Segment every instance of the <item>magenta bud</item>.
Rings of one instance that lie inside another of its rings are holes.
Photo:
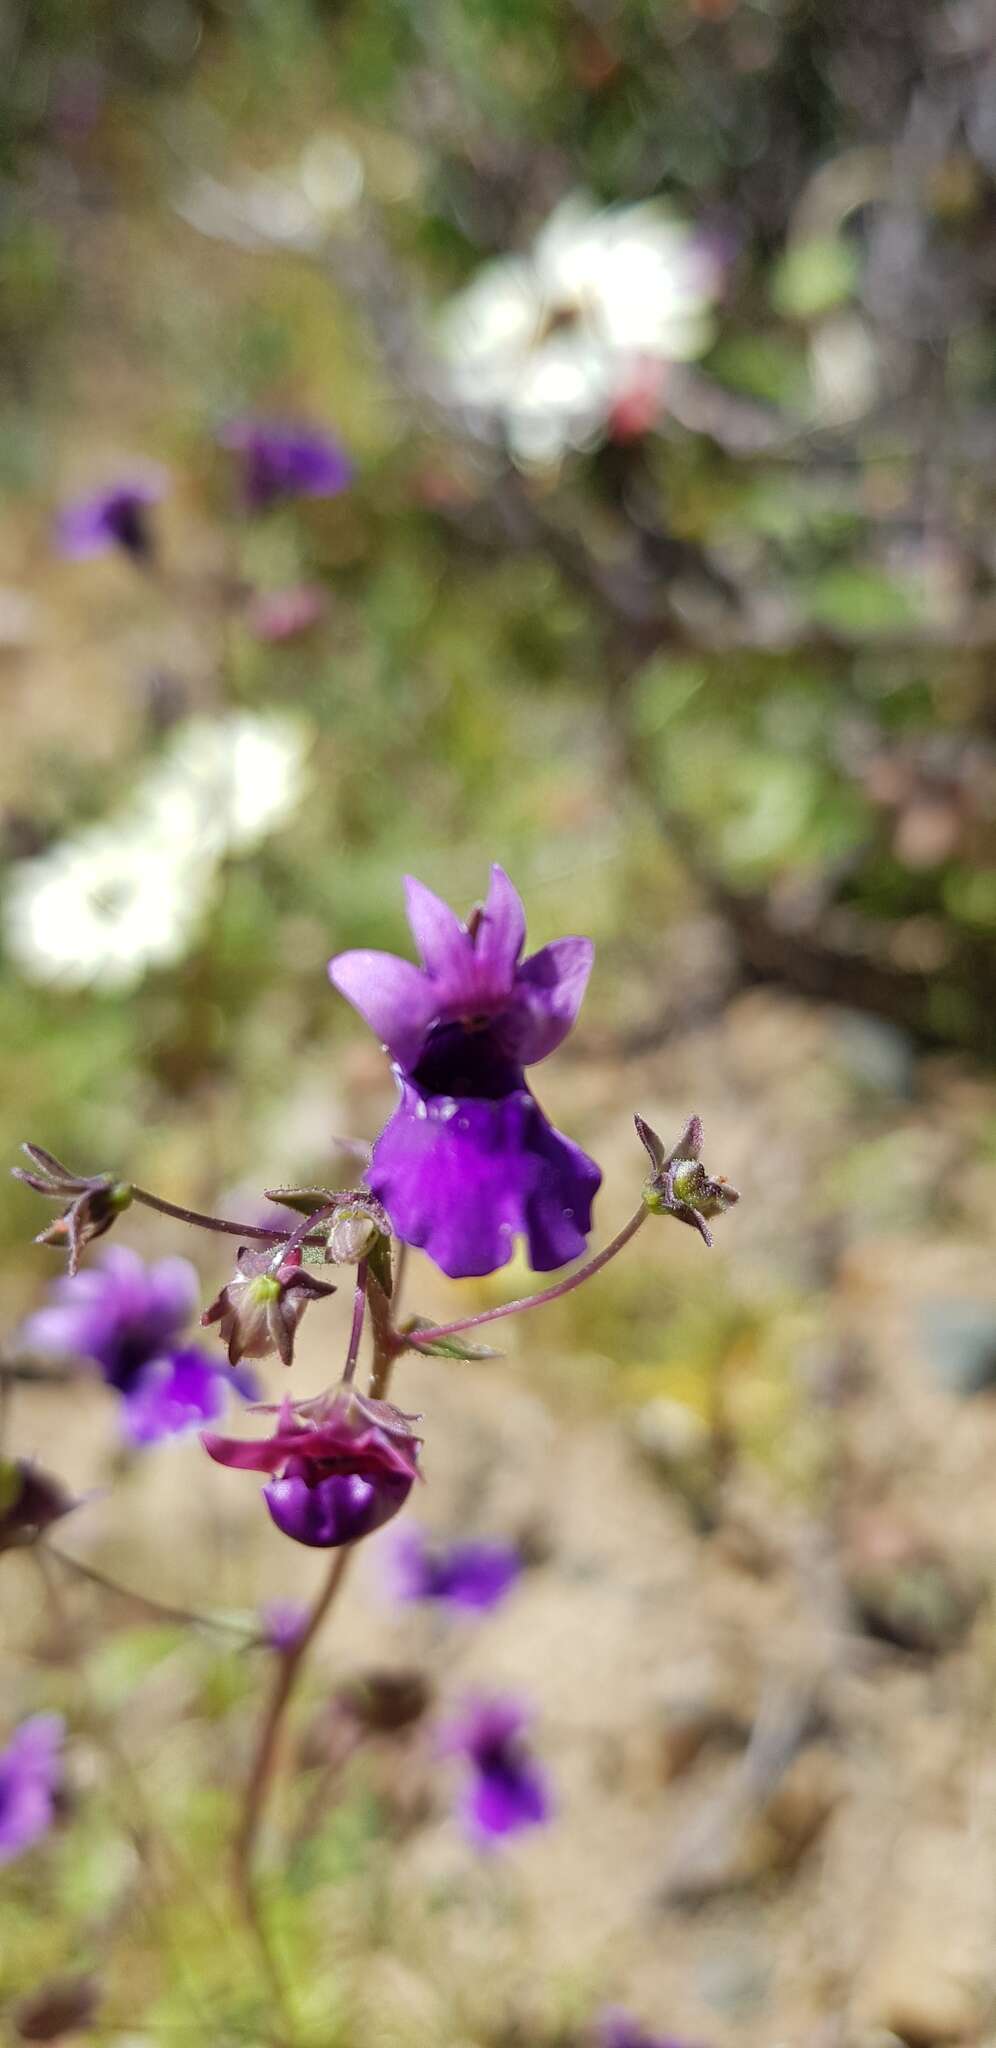
[[[420,1443],[411,1426],[413,1420],[388,1403],[372,1400],[344,1382],[327,1396],[297,1406],[284,1401],[271,1437],[252,1442],[205,1433],[201,1441],[217,1463],[272,1475],[262,1492],[271,1517],[282,1533],[310,1547],[329,1548],[351,1543],[379,1528],[402,1508],[417,1475]]]

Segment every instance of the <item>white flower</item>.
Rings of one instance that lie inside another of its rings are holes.
[[[321,249],[331,231],[360,201],[365,183],[362,160],[347,137],[325,130],[311,137],[297,160],[268,173],[246,171],[229,184],[206,173],[195,175],[174,203],[181,217],[204,235],[250,250],[276,245],[308,253]]]
[[[157,833],[149,833],[137,818],[91,829],[59,843],[43,855],[14,865],[4,901],[5,936],[9,953],[26,979],[68,989],[93,985],[118,992],[135,986],[149,968],[173,963],[189,949],[209,902],[215,867],[166,845]]]
[[[217,717],[195,715],[176,728],[159,763],[150,771],[138,796],[142,812],[170,843],[186,842],[203,855],[222,856],[249,852],[291,819],[300,804],[305,788],[304,764],[310,742],[306,728],[289,716],[234,711]]]
[[[447,366],[449,396],[466,409],[480,432],[503,426],[514,453],[526,461],[550,460],[598,435],[628,381],[648,359],[660,363],[690,359],[702,353],[711,338],[710,310],[720,283],[718,260],[694,234],[655,201],[600,210],[581,194],[564,200],[545,224],[528,255],[504,257],[486,265],[442,314],[439,343]]]
[[[182,959],[194,944],[216,884],[219,864],[226,855],[248,852],[290,818],[303,795],[307,732],[292,718],[235,712],[218,717],[193,717],[175,729],[164,754],[139,785],[127,810],[114,819],[58,843],[42,856],[15,864],[9,878],[3,909],[7,951],[27,979],[69,989],[92,985],[122,991],[137,985],[147,970]]]

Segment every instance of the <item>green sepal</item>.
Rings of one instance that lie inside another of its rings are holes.
[[[426,1355],[444,1357],[469,1362],[495,1359],[504,1355],[494,1348],[470,1343],[460,1334],[443,1337],[433,1342],[432,1333],[435,1326],[429,1319],[413,1316],[403,1325],[403,1333],[406,1337],[418,1339],[413,1348]]]
[[[323,1188],[290,1188],[268,1189],[264,1191],[266,1199],[287,1207],[302,1215],[309,1216],[332,1203],[336,1198],[334,1191]]]
[[[368,1270],[380,1287],[383,1294],[389,1301],[393,1292],[393,1265],[390,1240],[382,1233],[378,1232],[373,1245],[367,1255]]]

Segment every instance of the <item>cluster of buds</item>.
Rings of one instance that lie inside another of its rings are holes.
[[[81,1252],[87,1244],[105,1234],[133,1201],[132,1187],[109,1173],[90,1175],[75,1174],[40,1146],[25,1144],[22,1148],[35,1170],[12,1169],[13,1176],[33,1191],[64,1204],[61,1213],[34,1239],[36,1243],[67,1248],[69,1275],[76,1275]]]

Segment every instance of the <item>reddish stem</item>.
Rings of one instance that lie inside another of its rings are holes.
[[[610,1242],[582,1267],[564,1279],[533,1295],[519,1298],[447,1324],[432,1327],[422,1332],[406,1332],[401,1340],[404,1347],[420,1350],[418,1335],[423,1334],[427,1344],[483,1326],[502,1318],[549,1303],[561,1298],[586,1282],[609,1263],[637,1233],[649,1213],[642,1203],[640,1207]]]

